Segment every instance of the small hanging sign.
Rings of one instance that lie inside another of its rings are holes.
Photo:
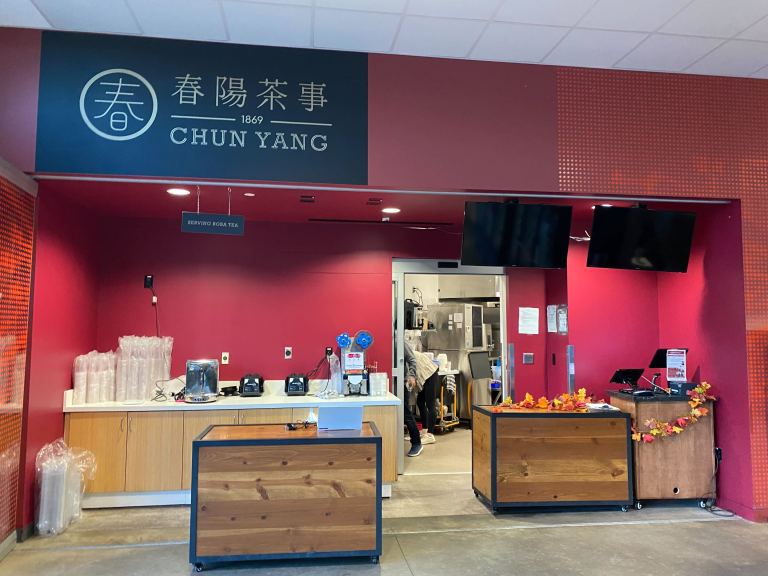
[[[244,236],[244,216],[208,213],[190,212],[184,211],[182,213],[181,232],[224,235]]]

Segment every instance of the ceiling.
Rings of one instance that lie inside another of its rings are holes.
[[[231,213],[244,216],[247,221],[292,223],[311,222],[346,222],[352,225],[366,224],[440,230],[459,234],[462,230],[465,200],[504,202],[502,197],[482,193],[386,192],[375,190],[307,190],[284,188],[236,188],[231,188]],[[110,182],[63,180],[41,180],[39,184],[41,194],[54,193],[58,196],[108,218],[152,218],[180,220],[181,211],[197,211],[197,200],[195,187],[186,186],[193,193],[185,197],[170,196],[166,191],[169,185],[126,181]],[[600,200],[579,198],[557,199],[533,195],[519,200],[524,203],[543,203],[566,204],[573,207],[573,232],[579,236],[591,220],[591,208]],[[200,187],[200,212],[228,213],[228,187],[212,183]],[[649,201],[649,208],[697,211],[706,209],[705,204],[661,203]],[[384,207],[395,207],[401,209],[400,214],[388,215],[381,212]],[[629,206],[636,202],[629,199],[625,201],[610,201],[614,206]],[[314,198],[312,203],[300,201],[305,194]],[[378,199],[381,203],[370,204],[371,199]],[[381,218],[390,218],[385,223]]]
[[[764,0],[0,0],[0,26],[8,26],[268,45],[558,65],[768,78],[768,1]]]

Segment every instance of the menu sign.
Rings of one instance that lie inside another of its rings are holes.
[[[37,172],[114,174],[367,184],[367,54],[182,41],[134,37],[44,32],[42,43],[36,166]]]
[[[686,349],[667,349],[667,382],[687,382],[686,359]]]

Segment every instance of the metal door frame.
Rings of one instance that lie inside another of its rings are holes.
[[[404,275],[409,274],[466,275],[489,275],[498,276],[502,278],[500,298],[501,336],[502,342],[507,342],[507,328],[506,315],[508,286],[505,267],[462,266],[457,260],[423,259],[404,259],[394,258],[392,264],[393,314],[393,348],[392,391],[400,400],[404,401],[403,387],[404,377],[403,365],[404,361],[403,335],[404,329]],[[404,442],[400,440],[404,422],[403,410],[398,410],[398,449],[397,466],[398,474],[402,474],[404,467]],[[506,345],[502,345],[502,397],[508,396],[508,351]]]

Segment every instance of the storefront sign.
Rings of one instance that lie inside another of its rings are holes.
[[[227,235],[236,235],[240,236],[244,235],[244,217],[239,215],[232,215],[190,212],[185,212],[182,213],[181,232]]]
[[[367,54],[100,35],[43,32],[37,142],[36,171],[41,172],[158,176],[367,184]]]
[[[686,359],[686,349],[667,349],[667,382],[687,382]]]

